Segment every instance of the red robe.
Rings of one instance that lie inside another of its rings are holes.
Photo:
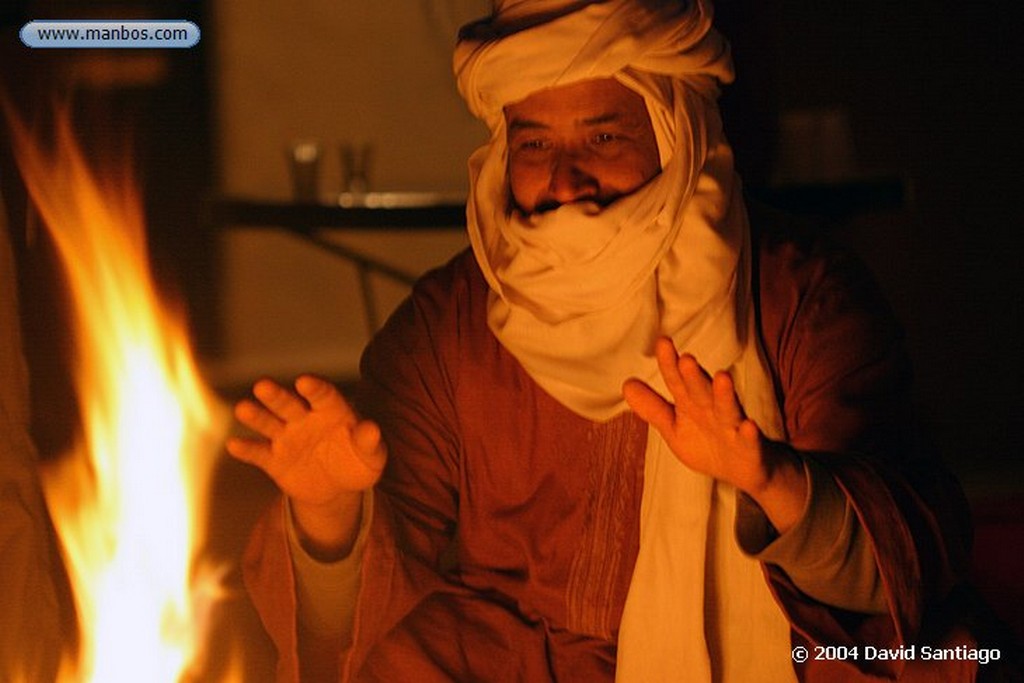
[[[576,415],[540,389],[487,328],[487,287],[470,251],[422,279],[364,353],[357,403],[362,414],[380,422],[391,456],[377,495],[366,549],[352,646],[340,659],[343,678],[360,681],[576,681],[594,683],[614,681],[617,630],[637,552],[647,426],[630,413],[599,424]],[[938,608],[965,571],[970,533],[964,500],[956,483],[917,440],[910,408],[910,371],[899,327],[868,274],[857,261],[805,234],[755,233],[758,321],[791,446],[822,461],[852,502],[873,546],[889,605],[889,615],[867,617],[831,608],[802,594],[778,566],[765,565],[770,586],[792,625],[794,645],[873,645],[884,649],[941,637],[972,643],[966,631],[935,633],[921,624],[926,611]],[[281,510],[276,505],[256,528],[246,560],[247,587],[279,652],[278,681],[297,681],[298,647],[293,576]],[[851,663],[811,662],[796,669],[801,681],[863,681],[875,674],[891,678],[903,671],[904,661],[874,660]],[[974,662],[922,662],[910,662],[901,680],[973,680]]]

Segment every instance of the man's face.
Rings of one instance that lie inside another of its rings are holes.
[[[605,205],[636,190],[660,172],[657,144],[647,109],[641,96],[612,78],[604,78],[538,91],[521,101],[505,106],[509,153],[508,172],[512,196],[518,207],[525,213],[546,211],[567,203],[590,200]]]

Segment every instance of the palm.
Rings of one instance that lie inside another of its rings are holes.
[[[341,396],[328,382],[304,376],[296,384],[301,397],[269,381],[261,381],[253,390],[259,401],[246,400],[239,403],[235,410],[240,421],[261,435],[264,439],[232,439],[227,446],[232,454],[263,469],[287,496],[297,501],[313,504],[328,503],[343,495],[372,488],[380,476],[386,456],[378,428],[372,422],[359,420]]]
[[[681,408],[678,402],[672,407],[673,417],[666,441],[678,458],[690,468],[733,484],[742,489],[747,489],[758,477],[761,461],[760,439],[750,440],[741,434],[742,421],[724,420],[712,410],[690,406]]]
[[[762,436],[756,425],[744,416],[728,373],[718,373],[712,380],[700,367],[692,356],[677,356],[670,340],[659,340],[657,351],[659,368],[674,402],[670,403],[645,384],[637,380],[631,380],[623,387],[626,400],[635,412],[657,429],[678,459],[692,469],[747,491],[757,490],[767,478]]]

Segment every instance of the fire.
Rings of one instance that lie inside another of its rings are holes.
[[[77,351],[75,380],[84,424],[78,446],[42,473],[44,491],[71,581],[79,623],[79,643],[62,660],[60,682],[176,681],[193,678],[203,653],[204,625],[218,596],[219,574],[200,562],[209,480],[227,422],[227,412],[201,380],[182,319],[162,304],[149,271],[141,199],[127,172],[102,182],[90,170],[74,138],[67,116],[60,116],[51,153],[40,148],[17,120],[12,121],[18,160],[30,194],[58,249],[73,302]]]

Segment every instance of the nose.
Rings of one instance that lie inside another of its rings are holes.
[[[558,205],[589,199],[594,199],[598,197],[599,184],[597,179],[586,170],[583,160],[578,153],[573,150],[563,150],[553,158],[548,192],[551,203]]]

